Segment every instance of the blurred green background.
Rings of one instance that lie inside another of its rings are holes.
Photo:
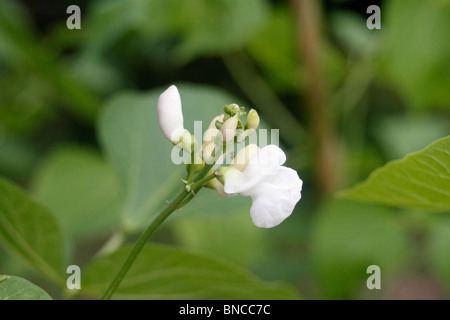
[[[0,174],[20,184],[54,211],[60,221],[68,244],[68,260],[83,267],[121,223],[132,239],[150,221],[138,211],[149,194],[156,195],[149,208],[155,210],[169,199],[178,177],[168,160],[170,147],[156,126],[156,107],[147,122],[139,123],[139,114],[129,114],[118,106],[151,102],[171,83],[179,86],[188,128],[195,119],[208,122],[225,104],[234,102],[257,110],[268,128],[280,128],[280,141],[287,154],[287,165],[297,170],[304,183],[302,198],[291,217],[278,227],[266,231],[252,226],[249,216],[249,198],[223,200],[208,190],[168,221],[152,240],[207,252],[227,259],[252,271],[265,280],[281,280],[293,284],[305,299],[449,299],[450,290],[450,215],[338,199],[334,193],[365,179],[375,168],[425,146],[450,133],[450,3],[444,0],[326,1],[304,0],[280,1],[258,0],[107,0],[87,1],[1,0],[0,5]],[[126,135],[134,126],[141,130],[140,143],[151,144],[147,166],[160,166],[158,177],[143,171],[142,192],[130,198],[125,180],[127,164],[115,161],[133,138]],[[39,277],[0,248],[0,273],[21,275],[40,283]],[[381,266],[382,290],[368,290],[366,268],[373,264]],[[368,30],[366,9],[371,3],[381,6],[381,30]],[[75,3],[81,7],[81,30],[68,30],[66,7]]]

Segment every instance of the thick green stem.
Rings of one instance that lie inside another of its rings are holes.
[[[161,223],[174,211],[176,210],[186,197],[190,194],[184,187],[183,190],[178,194],[176,198],[169,203],[162,212],[161,212],[144,232],[139,239],[133,248],[131,252],[123,264],[121,268],[103,295],[101,299],[104,300],[109,300],[117,289],[129,270],[150,237]]]

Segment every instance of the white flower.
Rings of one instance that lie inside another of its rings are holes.
[[[166,138],[170,140],[174,144],[178,142],[185,131],[183,119],[181,99],[178,90],[174,84],[165,91],[159,96],[157,107],[158,117],[159,121],[159,125]]]
[[[290,216],[296,204],[301,198],[302,181],[295,170],[281,165],[286,161],[286,157],[283,151],[278,147],[274,145],[270,145],[261,149],[249,160],[247,165],[242,171],[231,165],[228,170],[224,170],[224,192],[228,194],[238,194],[252,197],[252,206],[250,210],[250,214],[253,222],[257,227],[270,228],[278,225],[289,216]]]

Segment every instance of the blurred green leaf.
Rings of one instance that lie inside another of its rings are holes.
[[[353,57],[362,57],[373,53],[378,43],[378,33],[374,32],[366,27],[366,20],[361,16],[347,12],[337,11],[331,16],[331,29],[333,33],[335,33],[337,39],[347,50]]]
[[[450,292],[450,253],[449,249],[450,237],[450,215],[439,215],[433,218],[431,225],[431,229],[429,230],[428,247],[429,260],[431,268],[438,277],[445,288]]]
[[[313,263],[324,299],[340,299],[353,298],[353,294],[361,288],[365,288],[368,275],[366,271],[369,265],[378,265],[382,270],[382,288],[384,279],[388,278],[389,272],[398,267],[405,257],[406,239],[400,224],[390,210],[384,207],[349,201],[337,201],[325,205],[318,214],[313,227],[311,242]]]
[[[225,258],[230,261],[243,265],[251,267],[253,263],[267,252],[269,246],[262,230],[255,227],[251,221],[248,208],[245,212],[242,209],[238,212],[228,212],[222,215],[201,215],[189,214],[189,216],[184,214],[178,219],[174,219],[170,226],[171,226],[174,235],[180,244],[189,248],[198,249]],[[197,201],[193,201],[191,205],[195,205]],[[214,206],[211,202],[210,208]]]
[[[131,230],[144,228],[149,222],[162,208],[165,204],[182,186],[181,178],[185,177],[184,166],[175,166],[171,160],[171,151],[173,146],[164,136],[159,128],[156,109],[158,96],[167,88],[161,88],[144,94],[134,93],[127,93],[116,96],[107,103],[101,115],[99,122],[100,139],[105,151],[117,170],[125,197],[123,216],[126,227]],[[194,120],[203,121],[202,129],[206,129],[213,117],[221,113],[224,105],[237,102],[235,98],[219,90],[210,87],[191,85],[180,85],[178,88],[182,99],[185,127],[192,132]],[[195,200],[184,208],[181,212],[187,214],[194,211],[206,211],[210,214],[216,212],[226,212],[230,210],[235,210],[239,207],[248,209],[248,202],[241,197],[223,198],[202,191]]]
[[[26,140],[21,137],[14,135],[8,135],[0,130],[0,174],[17,181],[25,181],[29,176],[32,170],[33,165],[37,158],[37,154],[32,145]]]
[[[231,1],[217,0],[213,1],[197,0],[195,4],[179,0],[174,4],[182,7],[183,12],[183,16],[187,18],[184,25],[180,26],[180,30],[184,38],[176,53],[183,58],[189,58],[196,55],[215,54],[221,54],[238,49],[256,33],[264,24],[266,16],[266,2],[263,0],[251,0],[243,1],[237,0]]]
[[[52,300],[52,298],[42,289],[28,281],[22,278],[13,276],[5,275],[0,275],[0,300]]]
[[[116,292],[113,298],[120,299],[295,299],[299,298],[295,290],[287,285],[279,283],[265,283],[250,273],[224,260],[215,258],[207,255],[166,246],[148,245],[143,250]],[[100,296],[113,278],[130,251],[131,247],[125,247],[108,256],[100,258],[87,268],[83,275],[83,290],[89,294]]]
[[[341,197],[377,202],[389,205],[428,209],[443,210],[450,210],[450,191],[448,187],[450,179],[450,136],[441,139],[433,143],[421,151],[407,155],[404,159],[390,162],[384,166],[374,171],[367,180],[359,184],[347,191],[341,193]]]
[[[58,222],[51,212],[42,205],[34,200],[26,193],[3,178],[0,177],[0,243],[13,254],[15,254],[55,283],[64,285],[64,281],[62,277],[63,263],[63,239]]]
[[[71,146],[58,149],[48,156],[38,169],[32,182],[32,188],[37,197],[51,209],[59,220],[63,230],[66,235],[77,238],[90,235],[104,231],[108,231],[119,223],[120,193],[120,188],[113,168],[104,161],[98,153],[92,150],[80,147]]]
[[[92,8],[88,23],[89,27],[86,37],[86,46],[87,50],[101,51],[111,47],[128,35],[144,37],[144,42],[153,44],[154,49],[161,46],[169,53],[164,56],[166,60],[168,55],[175,63],[186,62],[199,55],[216,55],[242,47],[264,24],[267,13],[267,4],[265,0],[249,0],[245,1],[235,0],[192,0],[188,2],[181,0],[168,0],[136,1],[131,3],[125,0],[108,0],[106,1],[96,1]]]
[[[253,37],[246,47],[249,53],[252,57],[263,69],[266,75],[265,79],[269,81],[281,92],[288,90],[296,90],[299,88],[301,79],[301,67],[298,58],[296,45],[295,22],[290,12],[283,6],[278,6],[272,10],[270,19],[263,29]]]
[[[384,35],[387,54],[386,61],[386,72],[389,78],[400,91],[408,106],[418,109],[423,109],[428,107],[449,109],[450,104],[450,91],[447,86],[450,81],[450,41],[448,41],[448,30],[450,30],[450,6],[448,1],[430,1],[413,0],[409,1],[388,1],[382,10],[386,13],[382,15],[382,28]]]
[[[0,3],[0,76],[9,80],[0,82],[9,89],[0,93],[0,103],[5,105],[9,111],[20,115],[26,119],[32,117],[39,120],[55,106],[66,108],[81,119],[87,122],[92,121],[96,113],[98,105],[98,98],[84,82],[70,71],[70,67],[57,60],[59,54],[58,49],[41,43],[37,40],[24,7],[17,2],[7,0]],[[28,124],[34,124],[31,119]]]
[[[22,50],[21,46],[31,40],[32,36],[30,31],[31,27],[29,22],[30,18],[24,7],[17,1],[5,0],[0,2],[0,63],[4,61],[8,62],[17,61],[24,58],[22,57],[30,53]]]

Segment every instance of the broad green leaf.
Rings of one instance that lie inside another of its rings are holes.
[[[25,192],[4,179],[0,177],[0,244],[51,280],[59,284],[63,285],[64,281],[62,277],[63,265],[63,239],[58,222],[51,212],[45,207],[33,199]]]
[[[287,285],[276,283],[266,283],[248,272],[224,260],[215,258],[205,254],[196,253],[186,250],[167,246],[149,245],[144,248],[113,297],[117,299],[295,299],[299,297],[294,289]],[[83,277],[83,290],[87,293],[96,296],[100,296],[113,278],[130,251],[131,247],[124,247],[112,254],[101,258],[86,268]]]
[[[404,159],[390,162],[384,166],[374,171],[367,180],[349,190],[342,193],[342,197],[377,202],[388,205],[439,210],[450,210],[450,136],[441,139],[433,143],[421,151],[407,155]]]
[[[314,274],[315,272],[324,299],[345,299],[357,297],[356,292],[361,289],[367,290],[366,285],[367,275],[366,270],[369,265],[378,265],[382,271],[381,284],[383,289],[390,273],[400,269],[407,258],[406,238],[400,222],[387,207],[358,202],[345,201],[341,200],[327,204],[317,213],[312,230],[312,236],[310,240]]]
[[[84,148],[72,146],[58,149],[49,155],[39,168],[32,182],[32,188],[37,197],[47,205],[55,214],[60,221],[64,233],[71,237],[91,235],[97,232],[110,231],[111,226],[117,225],[119,220],[120,196],[119,184],[113,168],[105,162],[97,152]]]
[[[44,290],[25,279],[18,277],[6,275],[0,275],[0,300],[53,300]]]
[[[120,94],[108,102],[101,115],[99,123],[100,140],[108,156],[117,170],[124,195],[123,219],[127,228],[132,230],[144,228],[150,221],[182,186],[181,178],[185,178],[185,165],[174,165],[171,160],[171,152],[173,145],[165,138],[160,129],[157,118],[157,100],[159,96],[166,88],[161,88],[144,94],[134,93]],[[184,121],[186,128],[194,132],[194,120],[203,121],[201,133],[206,129],[213,117],[223,112],[222,107],[237,100],[215,88],[192,85],[178,85],[183,105]],[[236,210],[237,207],[248,208],[248,201],[242,197],[221,198],[214,194],[201,191],[196,199],[183,208],[180,214],[187,214],[193,210],[207,212],[212,215],[215,211],[226,212],[230,210]]]

